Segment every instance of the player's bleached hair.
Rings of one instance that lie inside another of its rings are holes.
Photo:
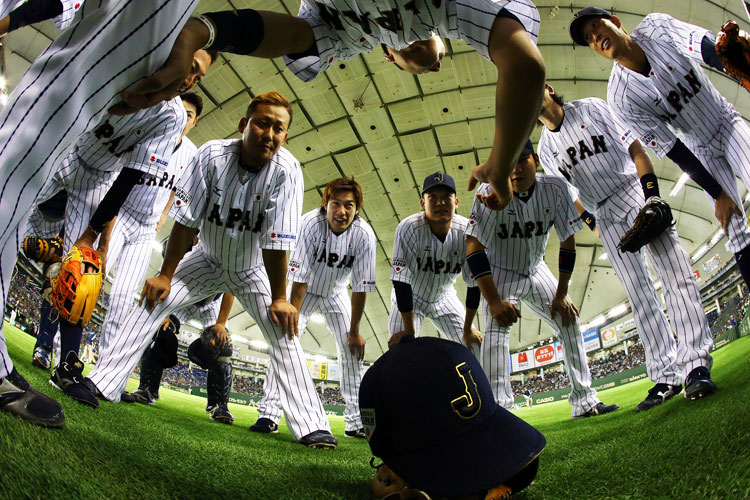
[[[278,92],[273,91],[257,95],[252,100],[247,109],[245,118],[249,119],[254,113],[259,104],[264,104],[284,107],[287,111],[289,115],[289,122],[287,126],[288,130],[291,126],[293,115],[293,109],[291,103],[283,95]]]
[[[352,177],[344,177],[331,180],[324,189],[321,202],[321,212],[325,214],[327,204],[331,197],[338,192],[347,191],[352,193],[358,210],[362,209],[363,203],[363,195],[361,187],[357,181]]]
[[[191,104],[196,108],[196,116],[200,116],[202,112],[203,108],[203,101],[200,95],[194,92],[186,92],[180,96],[182,100]]]

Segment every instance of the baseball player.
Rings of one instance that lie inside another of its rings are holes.
[[[439,70],[445,47],[441,37],[463,40],[498,67],[494,141],[489,159],[473,170],[470,190],[480,181],[491,181],[502,203],[507,203],[512,195],[508,178],[525,141],[532,129],[541,100],[534,93],[543,89],[545,69],[541,54],[536,46],[540,15],[531,0],[449,0],[437,2],[398,2],[394,0],[302,0],[298,17],[273,12],[242,9],[230,12],[207,13],[188,22],[168,65],[141,87],[142,94],[124,94],[125,101],[137,107],[149,106],[164,97],[152,90],[172,82],[187,70],[189,63],[178,56],[186,50],[208,47],[216,50],[269,58],[284,56],[287,65],[301,80],[310,81],[338,60],[348,60],[384,44],[387,59],[406,71],[417,74]]]
[[[178,186],[172,211],[175,222],[168,242],[166,255],[159,275],[146,281],[142,294],[147,307],[135,309],[124,322],[123,331],[129,334],[112,340],[111,356],[102,356],[89,377],[100,393],[111,401],[118,401],[132,371],[141,356],[158,324],[172,313],[220,292],[232,293],[256,321],[269,345],[270,358],[290,431],[296,439],[307,446],[319,448],[336,448],[337,440],[332,434],[322,405],[314,387],[300,343],[296,337],[298,312],[286,299],[286,252],[296,245],[303,192],[302,170],[298,162],[283,146],[292,117],[290,104],[281,94],[270,92],[255,97],[237,126],[243,139],[209,141],[200,148]],[[203,236],[198,244],[185,255],[186,249],[197,233],[198,225]]]
[[[124,264],[119,264],[128,273],[118,273],[113,281],[110,293],[110,303],[102,330],[106,332],[112,331],[120,323],[132,304],[137,288],[142,282],[151,251],[151,243],[166,217],[176,181],[197,148],[185,135],[196,123],[202,108],[202,101],[199,95],[187,92],[180,97],[187,113],[187,120],[176,150],[172,153],[167,170],[158,177],[152,176],[141,177],[125,200],[113,227],[107,258],[110,272],[117,268],[119,259],[122,254]],[[52,240],[62,234],[68,197],[66,190],[61,190],[50,199],[34,207],[29,220],[29,236]],[[58,329],[59,315],[48,300],[42,299],[40,316],[40,328],[33,355],[32,364],[49,370],[53,338]],[[108,336],[102,335],[100,348],[105,346]],[[157,211],[164,206],[161,214]]]
[[[646,410],[681,392],[681,384],[687,374],[686,396],[707,395],[716,389],[709,375],[712,364],[711,352],[713,341],[687,253],[681,248],[675,228],[670,228],[637,253],[621,252],[616,249],[621,237],[625,234],[648,198],[659,195],[658,183],[650,159],[634,134],[623,131],[616,116],[604,101],[594,98],[581,99],[567,104],[548,86],[545,92],[540,120],[544,125],[539,144],[539,154],[545,172],[563,177],[577,189],[584,206],[595,212],[603,244],[609,259],[629,298],[637,328],[645,347],[648,376],[655,384],[637,410]],[[672,324],[670,328],[645,260],[648,254],[661,281],[668,314]]]
[[[176,98],[127,117],[112,117],[105,120],[93,131],[82,136],[66,159],[62,168],[43,189],[39,201],[48,199],[61,190],[65,190],[68,195],[65,217],[66,233],[65,249],[73,246],[93,248],[98,238],[98,252],[103,261],[106,257],[112,226],[111,222],[143,175],[152,176],[145,182],[167,184],[170,176],[169,161],[184,130],[187,119],[187,113],[180,99]],[[82,365],[77,358],[81,340],[82,326],[60,321],[61,355],[51,376],[51,383],[76,401],[97,408],[97,398],[87,390],[80,372]],[[191,88],[205,73],[217,54],[200,50],[194,54],[196,71],[183,83],[186,89]],[[136,216],[125,213],[122,227],[128,226],[130,234],[136,233],[151,214]],[[153,208],[153,190],[145,185],[148,200],[142,200],[146,205],[136,205],[130,213],[161,211],[161,207]],[[119,294],[118,303],[127,302],[127,292],[122,292],[119,282],[115,292]],[[150,239],[154,237],[156,220],[146,231]],[[107,332],[103,332],[102,348],[107,349]],[[163,188],[165,200],[169,196],[167,190]],[[103,237],[97,236],[106,228]],[[141,268],[141,279],[146,269]]]
[[[485,317],[486,329],[481,351],[482,366],[490,381],[497,403],[507,409],[512,408],[513,396],[510,380],[509,335],[512,325],[521,316],[517,304],[522,302],[553,329],[561,342],[571,386],[570,401],[573,419],[605,414],[619,409],[618,404],[606,405],[600,401],[591,385],[591,378],[576,308],[567,296],[568,283],[575,264],[575,234],[581,227],[572,198],[564,181],[554,177],[536,174],[538,159],[529,140],[511,176],[515,193],[513,201],[502,211],[491,196],[491,186],[484,184],[478,190],[467,230],[466,254],[468,263],[485,300],[483,311]],[[550,231],[553,225],[560,241],[559,280],[556,280],[543,259]]]
[[[290,259],[287,277],[291,282],[290,301],[300,312],[299,331],[303,332],[310,315],[315,312],[321,312],[336,341],[337,355],[341,368],[341,392],[346,404],[344,413],[346,437],[366,438],[359,410],[358,393],[363,371],[362,361],[364,357],[365,341],[359,331],[359,325],[364,309],[367,293],[375,290],[376,237],[370,225],[359,216],[363,201],[361,186],[354,179],[339,178],[329,182],[324,190],[320,208],[312,210],[303,216],[299,232],[301,237]],[[273,367],[269,366],[262,400],[258,403],[259,419],[249,430],[257,432],[275,432],[280,418],[279,390],[272,372]],[[352,295],[350,300],[346,289],[351,277]]]
[[[570,35],[577,44],[590,46],[596,53],[614,62],[608,85],[608,101],[614,112],[640,141],[660,157],[667,156],[692,177],[709,195],[715,203],[716,214],[728,236],[727,249],[735,254],[738,268],[746,283],[750,282],[750,233],[734,176],[739,176],[746,187],[750,188],[750,165],[746,153],[750,148],[750,129],[736,110],[716,89],[700,66],[701,61],[724,71],[715,51],[713,34],[706,29],[679,21],[666,14],[649,14],[628,36],[617,17],[602,9],[587,7],[576,14],[570,26]]]
[[[25,221],[38,194],[53,172],[53,166],[59,166],[75,142],[83,133],[93,130],[120,93],[146,74],[150,74],[163,65],[182,27],[197,4],[197,0],[169,0],[145,3],[134,0],[113,0],[109,2],[85,2],[76,15],[76,24],[66,29],[35,61],[11,94],[7,103],[0,112],[0,236],[0,282],[2,286],[4,305],[23,228],[19,227]],[[15,370],[6,348],[4,336],[0,333],[0,395],[9,395],[1,406],[4,410],[41,425],[62,425],[62,410],[55,402],[29,390],[29,386]],[[13,0],[1,0],[0,5],[0,18],[5,17],[18,4]],[[192,52],[185,59],[189,68]]]
[[[480,302],[480,293],[474,282],[465,259],[465,233],[469,220],[455,213],[459,201],[456,195],[455,182],[451,176],[442,172],[436,172],[425,177],[420,204],[424,211],[412,215],[400,222],[396,229],[390,277],[394,286],[391,296],[391,310],[389,320],[390,346],[395,345],[406,335],[418,336],[424,316],[429,317],[441,333],[450,340],[465,344],[478,354],[483,335],[471,325]],[[466,310],[462,306],[453,285],[460,273],[467,285]]]

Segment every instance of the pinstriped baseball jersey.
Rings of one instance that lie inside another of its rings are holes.
[[[67,28],[73,21],[75,16],[84,2],[84,0],[59,0],[63,7],[62,13],[53,20],[56,27],[60,30]]]
[[[87,165],[98,170],[109,171],[119,170],[125,166],[142,171],[149,175],[160,176],[167,169],[169,161],[187,121],[187,115],[180,98],[175,98],[171,100],[126,116],[106,115],[95,129],[81,136],[76,145],[75,150],[78,157]]]
[[[169,199],[170,193],[176,190],[177,184],[188,166],[190,161],[197,151],[195,144],[187,137],[183,137],[181,142],[170,158],[166,169],[160,176],[148,175],[143,176],[128,196],[121,209],[145,225],[157,223],[165,206]]]
[[[370,225],[358,216],[343,233],[336,235],[330,228],[326,214],[319,209],[315,209],[302,216],[299,232],[300,239],[289,261],[287,280],[307,284],[307,293],[327,297],[331,297],[345,291],[351,275],[352,292],[375,292],[376,237]]]
[[[587,98],[563,104],[564,117],[560,127],[552,131],[544,126],[538,145],[538,153],[542,166],[547,174],[562,176],[576,188],[582,202],[590,209],[595,210],[598,204],[608,197],[620,186],[631,181],[637,174],[637,170],[628,152],[628,148],[636,138],[619,123],[604,100],[596,98]]]
[[[702,61],[701,43],[704,36],[713,34],[706,29],[677,20],[666,14],[649,14],[633,31],[632,37],[645,53],[651,66],[648,77],[627,69],[615,62],[608,83],[607,99],[614,112],[635,131],[636,137],[660,157],[665,156],[674,145],[676,135],[694,152],[711,143],[726,120],[726,114],[737,113],[734,109],[714,87],[700,65]]]
[[[487,255],[493,267],[512,271],[529,276],[543,260],[550,230],[554,225],[559,240],[563,241],[580,230],[582,226],[568,188],[564,180],[557,177],[537,174],[532,196],[525,202],[516,196],[507,207],[500,211],[492,211],[475,199],[466,234],[475,237],[487,250]],[[477,192],[483,194],[488,194],[492,192],[490,185],[485,183],[481,185]]]
[[[466,240],[465,235],[469,220],[457,214],[453,216],[450,229],[443,242],[433,233],[423,211],[407,217],[396,227],[390,277],[391,281],[399,281],[410,285],[414,296],[420,300],[430,302],[437,300],[440,296],[451,291],[460,272],[468,286],[475,286],[468,265],[465,261],[466,253]]]
[[[350,59],[361,53],[368,53],[381,42],[397,50],[403,49],[417,41],[429,39],[433,32],[443,37],[463,40],[483,56],[489,60],[488,44],[491,27],[498,12],[504,9],[512,14],[520,21],[536,44],[539,26],[539,14],[531,0],[419,0],[408,2],[392,0],[302,0],[298,15],[309,23],[313,30],[319,55],[303,57],[295,60],[285,57],[286,66],[299,78],[305,81],[311,80],[323,72],[336,60]]]
[[[297,239],[304,187],[301,167],[297,159],[283,147],[257,172],[246,171],[239,163],[241,140],[210,140],[199,149],[177,187],[170,214],[176,221],[188,227],[201,227],[201,236],[207,258],[223,269],[238,271],[263,266],[261,249],[278,250],[293,250]]]

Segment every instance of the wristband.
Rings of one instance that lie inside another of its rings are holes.
[[[654,173],[648,173],[640,177],[640,181],[643,191],[644,195],[644,199],[647,200],[653,196],[660,196],[657,177]]]
[[[590,230],[594,230],[596,226],[596,220],[595,216],[586,210],[584,210],[580,215],[579,219],[588,226]]]
[[[562,248],[560,248],[559,253],[559,272],[562,273],[572,274],[575,265],[576,257],[576,249],[571,250]]]

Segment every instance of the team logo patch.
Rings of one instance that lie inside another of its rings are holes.
[[[301,263],[300,262],[295,260],[291,260],[289,263],[290,271],[293,272],[297,271],[301,267]]]
[[[177,187],[175,191],[174,199],[175,198],[174,204],[179,207],[184,207],[189,205],[192,199],[192,197],[185,189],[181,187]]]
[[[650,132],[641,137],[641,142],[649,147],[654,148],[658,145],[658,141],[656,140],[656,136],[654,132]]]
[[[154,155],[152,155],[150,159],[151,162],[154,162],[165,167],[168,166],[168,161]]]
[[[392,266],[395,272],[399,273],[402,269],[406,267],[406,264],[405,259],[398,258],[394,258],[392,262]]]
[[[367,440],[370,440],[375,430],[376,426],[376,417],[374,408],[360,408],[360,413],[362,422]]]

